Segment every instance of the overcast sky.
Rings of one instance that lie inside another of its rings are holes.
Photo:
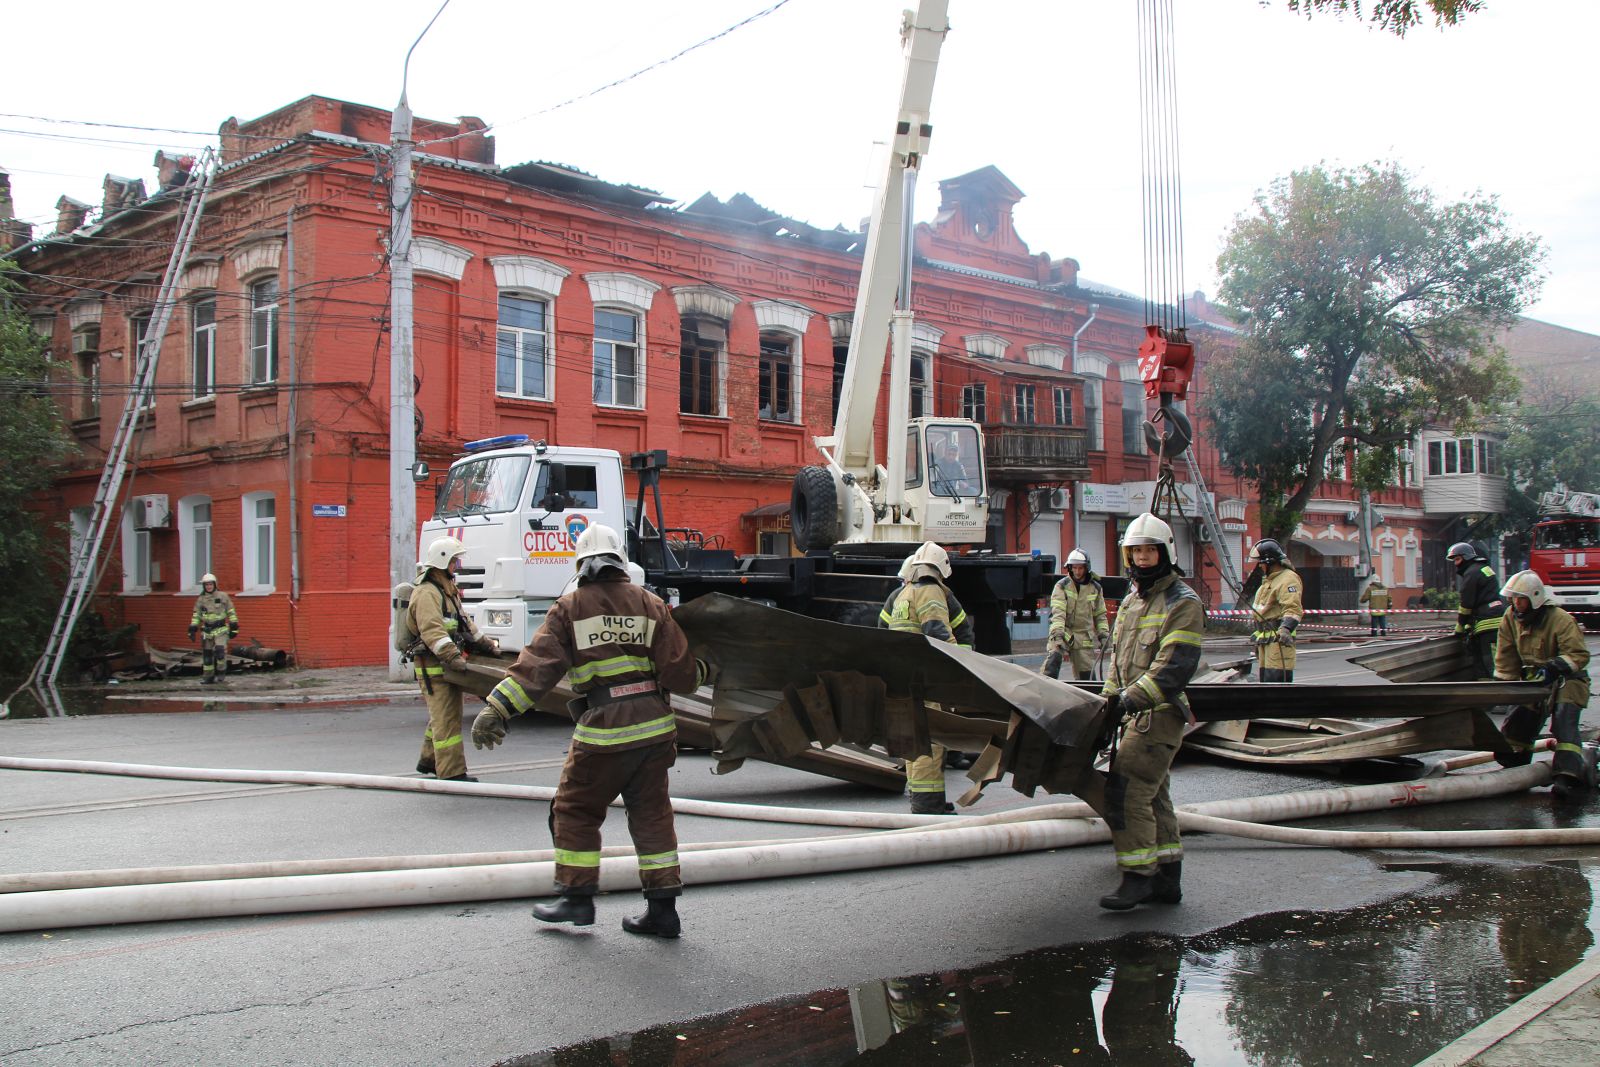
[[[1600,334],[1600,136],[1595,133],[1592,50],[1600,35],[1600,3],[1593,0],[1486,0],[1486,10],[1450,30],[1417,29],[1401,41],[1351,20],[1297,17],[1281,0],[1175,0],[1187,287],[1215,294],[1214,259],[1228,225],[1272,179],[1320,161],[1342,166],[1392,158],[1446,200],[1481,192],[1497,196],[1516,229],[1539,235],[1549,252],[1545,287],[1530,316]],[[452,0],[412,57],[408,96],[416,114],[441,119],[474,114],[495,126],[499,163],[551,160],[687,202],[708,191],[725,199],[741,190],[775,211],[822,226],[857,225],[869,211],[874,152],[893,122],[900,72],[899,13],[909,0],[798,0],[625,85],[558,106],[723,31],[778,0],[590,0],[586,5]],[[271,4],[143,9],[97,0],[7,5],[7,57],[0,108],[0,165],[10,172],[18,215],[48,228],[59,194],[98,204],[105,172],[151,180],[154,149],[197,148],[204,137],[33,121],[16,115],[210,132],[231,115],[245,121],[312,93],[388,108],[398,99],[404,55],[440,0],[278,0]],[[1025,192],[1016,225],[1033,252],[1078,259],[1085,278],[1142,293],[1137,32],[1133,0],[950,0],[951,30],[943,50],[933,104],[934,137],[919,192],[917,219],[929,220],[937,206],[937,180],[994,164]]]

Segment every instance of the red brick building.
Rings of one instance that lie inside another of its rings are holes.
[[[786,551],[786,504],[796,467],[816,461],[812,435],[830,432],[860,267],[860,234],[797,223],[740,196],[671,209],[668,197],[542,162],[499,168],[482,122],[417,122],[415,328],[419,456],[442,471],[466,440],[515,432],[565,445],[669,452],[664,488],[669,524],[696,527],[738,551]],[[310,96],[258,120],[223,124],[221,167],[163,346],[156,399],[144,418],[127,510],[97,606],[158,644],[180,643],[201,572],[212,570],[235,599],[245,635],[292,651],[308,666],[383,662],[387,628],[388,427],[388,111]],[[993,167],[942,182],[937,218],[917,228],[913,413],[965,414],[985,424],[994,548],[1056,554],[1081,544],[1104,571],[1124,523],[1146,505],[1156,472],[1138,429],[1145,412],[1133,360],[1144,328],[1139,298],[1079,279],[1077,262],[1030,252],[1011,222],[1021,192]],[[63,507],[82,520],[125,395],[135,337],[145,327],[174,235],[176,196],[188,162],[159,154],[157,191],[109,175],[100,214],[63,197],[58,233],[23,247],[17,259],[33,277],[34,319],[81,383],[69,413],[84,457],[60,485]],[[1179,553],[1215,606],[1230,602],[1212,561],[1218,549],[1242,557],[1252,527],[1248,487],[1223,474],[1203,437],[1196,453],[1227,530],[1225,546],[1201,546],[1185,527]],[[1307,514],[1302,564],[1328,559],[1348,530],[1349,496]],[[1201,301],[1190,312],[1200,367],[1189,411],[1203,417],[1205,361],[1235,336]],[[1416,489],[1396,490],[1394,552],[1398,587],[1421,513]],[[431,513],[431,488],[418,487],[418,514]]]

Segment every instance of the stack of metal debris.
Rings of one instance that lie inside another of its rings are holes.
[[[156,649],[146,641],[141,659],[128,668],[116,671],[113,676],[120,681],[134,681],[202,674],[203,660],[199,647]],[[238,644],[228,647],[227,672],[281,669],[289,665],[293,658],[285,650],[269,648],[254,641],[248,644]]]

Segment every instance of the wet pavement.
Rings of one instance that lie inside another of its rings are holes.
[[[1264,915],[1193,938],[1134,934],[1111,941],[1044,949],[970,969],[896,977],[844,989],[836,988],[507,1060],[507,1067],[654,1067],[672,1064],[894,1065],[991,1064],[1251,1065],[1281,1067],[1409,1067],[1576,965],[1596,942],[1595,884],[1600,866],[1559,861],[1541,865],[1422,864],[1439,879],[1429,892],[1345,911]]]

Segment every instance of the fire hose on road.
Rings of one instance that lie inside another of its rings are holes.
[[[125,871],[11,876],[0,884],[11,890],[0,897],[0,932],[135,922],[526,898],[552,894],[553,862],[542,852],[288,862],[262,878],[274,865],[241,864]],[[1055,803],[979,817],[942,818],[933,829],[917,825],[875,832],[787,840],[683,845],[681,858],[685,884],[698,885],[877,868],[1061,848],[1107,840],[1110,832],[1082,803]],[[1405,783],[1349,787],[1209,802],[1179,809],[1194,829],[1273,840],[1280,833],[1289,844],[1347,848],[1427,848],[1600,843],[1600,828],[1494,831],[1322,831],[1272,827],[1264,823],[1502,795],[1548,784],[1552,769],[1542,762],[1525,767]],[[601,860],[601,890],[637,889],[640,880],[629,848],[614,848]],[[256,780],[304,782],[307,772],[256,772]],[[764,818],[768,807],[716,803],[722,818],[743,810]],[[349,869],[360,862],[377,866],[416,864],[398,869]],[[0,765],[75,762],[3,760]],[[822,811],[834,826],[841,815],[866,814]],[[392,779],[409,785],[438,784]],[[319,776],[372,779],[382,776]]]

